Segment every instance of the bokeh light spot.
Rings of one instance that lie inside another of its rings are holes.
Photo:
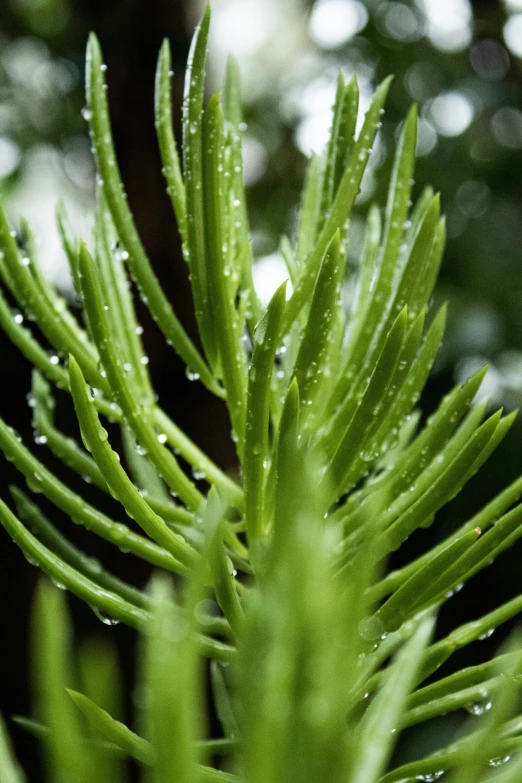
[[[504,38],[507,46],[513,55],[522,58],[522,13],[516,13],[506,23],[503,30]]]
[[[428,23],[428,37],[436,48],[445,51],[460,51],[466,48],[470,43],[472,34],[471,30],[472,16],[471,6],[468,0],[421,0],[421,5],[425,11]]]
[[[253,277],[255,289],[263,307],[266,308],[276,290],[289,276],[285,263],[282,257],[279,253],[274,253],[260,258],[255,262],[253,268]],[[291,293],[291,285],[289,280],[287,285],[286,294],[288,298]]]
[[[222,50],[229,50],[239,57],[255,54],[267,43],[277,27],[277,17],[270,3],[262,2],[258,0],[235,0],[219,8],[214,16],[212,36]]]
[[[493,134],[496,140],[503,146],[513,150],[522,148],[522,111],[514,107],[501,107],[494,115],[491,122]]]
[[[246,185],[251,186],[260,180],[265,173],[268,161],[268,154],[264,145],[256,138],[249,135],[243,138],[242,146],[243,160],[243,177]]]
[[[439,134],[449,137],[457,136],[463,133],[469,126],[473,120],[474,112],[474,108],[469,98],[459,91],[447,91],[442,93],[432,101],[430,110],[431,117]]]
[[[16,170],[20,162],[21,157],[19,148],[17,144],[9,138],[0,136],[0,179],[7,177]]]
[[[485,214],[490,204],[491,198],[491,192],[489,187],[483,182],[475,180],[468,180],[459,187],[456,196],[457,203],[462,213],[468,217],[473,218],[479,217]]]
[[[414,7],[411,7],[399,2],[384,3],[380,7],[380,16],[379,21],[382,32],[392,38],[400,41],[409,42],[420,39],[424,35],[425,29],[424,21]]]
[[[509,55],[503,46],[497,41],[490,39],[484,39],[474,43],[471,49],[470,56],[471,63],[477,74],[483,78],[491,80],[497,80],[502,78],[508,73],[510,64]]]
[[[438,138],[437,133],[432,123],[425,118],[421,117],[418,123],[417,143],[416,156],[422,157],[430,154],[436,146]]]
[[[310,19],[310,33],[313,40],[324,49],[333,49],[339,47],[363,29],[368,21],[368,12],[362,3],[357,0],[321,0],[314,5]]]

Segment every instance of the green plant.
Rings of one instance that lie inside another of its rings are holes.
[[[70,543],[19,488],[11,488],[17,515],[0,502],[0,521],[24,553],[58,584],[87,601],[105,623],[124,622],[143,632],[137,734],[114,718],[112,656],[96,649],[79,655],[87,695],[68,689],[75,681],[63,595],[45,581],[37,594],[34,637],[37,720],[18,719],[41,738],[51,781],[121,780],[123,756],[134,758],[154,781],[316,781],[364,783],[438,779],[446,770],[451,781],[518,781],[522,774],[522,728],[519,693],[522,659],[516,637],[492,661],[425,682],[451,655],[515,616],[522,607],[521,596],[433,642],[436,611],[456,589],[520,536],[522,478],[438,545],[398,570],[386,572],[386,559],[418,528],[431,524],[438,510],[460,491],[506,434],[514,418],[497,412],[485,420],[486,404],[472,404],[485,371],[453,390],[421,429],[415,407],[442,340],[445,308],[432,315],[428,307],[445,243],[438,196],[427,188],[409,213],[416,142],[416,113],[410,111],[398,140],[384,220],[376,205],[369,210],[365,247],[348,316],[340,304],[351,212],[380,121],[390,80],[379,85],[356,140],[357,84],[340,78],[329,144],[324,156],[312,158],[303,197],[296,243],[281,242],[293,291],[280,287],[263,314],[255,293],[241,167],[241,117],[237,66],[230,60],[222,99],[214,95],[203,110],[204,69],[210,14],[207,9],[192,43],[183,111],[183,174],[172,131],[168,44],[161,49],[156,90],[156,123],[164,171],[189,269],[202,353],[190,340],[161,289],[138,237],[119,177],[110,132],[102,56],[94,35],[88,46],[87,109],[99,174],[93,253],[72,238],[62,213],[58,222],[85,318],[82,326],[41,275],[27,224],[18,238],[0,209],[1,278],[6,288],[53,348],[50,356],[0,295],[0,325],[34,365],[32,401],[37,438],[74,470],[117,499],[132,523],[113,521],[63,484],[0,421],[0,448],[25,477],[29,490],[41,493],[77,523],[163,571],[146,591],[125,583]],[[169,344],[186,363],[191,376],[227,402],[242,481],[227,477],[161,410],[153,394],[128,283],[127,269]],[[392,756],[401,730],[466,706],[483,719],[472,718],[466,734],[430,755],[397,767]],[[56,429],[50,381],[72,395],[85,448]],[[2,728],[0,782],[17,783],[23,779]],[[126,468],[111,446],[102,419],[121,427]],[[205,703],[206,675],[221,734],[210,737]],[[207,480],[208,494],[180,467],[177,454]]]

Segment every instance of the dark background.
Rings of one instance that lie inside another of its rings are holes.
[[[487,359],[493,365],[488,384],[494,403],[515,408],[522,398],[522,116],[516,121],[522,105],[522,63],[505,48],[502,29],[508,17],[502,2],[473,2],[473,39],[459,51],[439,50],[423,32],[423,15],[416,4],[367,2],[368,24],[351,42],[325,52],[305,35],[301,45],[318,59],[318,72],[356,63],[370,66],[373,83],[392,71],[396,76],[382,130],[387,152],[376,171],[373,195],[382,205],[396,128],[413,99],[419,100],[421,116],[429,119],[431,101],[447,89],[474,96],[474,118],[464,132],[452,138],[439,134],[432,152],[417,159],[416,189],[429,182],[442,193],[443,210],[448,214],[449,240],[436,300],[450,300],[450,319],[443,351],[423,399],[423,408],[430,412],[454,381]],[[153,84],[157,53],[163,36],[171,39],[174,62],[173,96],[178,108],[195,4],[176,0],[43,0],[33,3],[5,0],[0,4],[0,58],[13,42],[35,38],[45,43],[50,61],[72,63],[73,83],[62,95],[37,96],[44,104],[45,123],[35,123],[26,108],[31,99],[30,85],[19,86],[0,59],[0,106],[11,106],[17,120],[0,127],[0,133],[14,140],[22,152],[20,166],[0,184],[8,203],[23,175],[26,153],[43,141],[61,153],[86,132],[81,115],[84,47],[89,30],[98,32],[108,68],[113,129],[123,178],[143,241],[179,315],[196,341],[190,295],[170,205],[165,195],[153,125]],[[248,189],[256,251],[260,256],[275,252],[282,232],[291,232],[306,159],[293,143],[297,119],[281,109],[288,84],[282,79],[245,102],[249,133],[264,145],[268,160],[266,174]],[[167,347],[142,306],[138,305],[152,374],[163,406],[224,469],[234,470],[229,425],[221,405],[184,376],[184,368]],[[0,707],[4,715],[31,714],[27,686],[28,638],[31,598],[38,575],[0,529],[0,593],[2,604],[0,643]],[[522,470],[521,425],[517,422],[493,459],[438,518],[434,527],[415,536],[408,547],[411,555],[475,512]],[[491,609],[520,590],[519,560],[522,550],[519,545],[464,588],[441,614],[440,631]],[[26,401],[31,370],[12,345],[0,335],[0,413],[30,444],[33,433]],[[115,640],[127,682],[133,681],[134,633],[123,627],[104,628],[89,609],[71,597],[77,641],[93,636]],[[145,568],[74,527],[72,538],[87,550],[111,563],[112,570],[139,585],[149,577]],[[30,781],[38,781],[38,763],[33,743],[15,726],[12,733]],[[419,24],[409,37],[385,20],[390,6],[407,6]],[[60,394],[57,415],[60,427],[78,434],[70,402]],[[499,642],[500,634],[464,652],[468,663],[482,659]],[[0,462],[0,494],[6,498],[9,482],[23,483],[9,463]],[[96,493],[49,458],[54,470],[80,492]],[[301,2],[295,13],[295,24],[304,31],[313,2]],[[499,116],[515,118],[503,136],[491,130],[499,126]],[[117,514],[115,504],[96,492],[100,507]],[[92,193],[87,185],[77,197],[89,210]],[[127,689],[125,712],[131,712],[131,690]],[[498,115],[499,109],[513,109],[514,115]],[[70,521],[58,517],[58,523],[69,530]],[[350,251],[356,263],[357,244]],[[37,455],[46,459],[42,446]]]

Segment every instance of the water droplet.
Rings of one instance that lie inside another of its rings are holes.
[[[189,381],[195,381],[199,380],[200,376],[199,373],[196,372],[187,367],[185,373]]]
[[[107,65],[104,63],[100,65],[100,69],[102,72],[106,72],[107,70]]]
[[[92,113],[88,107],[84,107],[81,111],[81,114],[84,120],[89,121],[90,121],[92,117]]]
[[[144,356],[141,357],[140,362],[141,364],[145,366],[149,364],[149,357],[144,355]]]
[[[362,638],[371,641],[381,638],[384,632],[384,627],[382,622],[378,617],[372,616],[374,617],[368,617],[361,621],[359,625],[359,633]]]
[[[206,473],[198,469],[197,467],[193,466],[191,470],[193,478],[196,480],[204,480],[206,477]]]
[[[501,766],[506,763],[510,760],[510,755],[508,755],[501,757],[497,757],[489,760],[489,765],[493,767],[497,767]]]
[[[140,325],[138,325],[135,330],[135,333],[140,336],[143,334],[143,327]]]
[[[22,324],[24,320],[24,319],[23,315],[19,312],[16,312],[14,315],[14,320],[16,324]]]
[[[118,625],[120,621],[115,619],[109,615],[104,611],[97,608],[98,607],[93,607],[94,613],[102,623],[109,626],[113,626]]]
[[[59,357],[56,355],[51,355],[50,357],[50,361],[52,365],[58,365],[59,363]]]
[[[32,492],[37,493],[43,493],[42,483],[42,478],[36,471],[33,476],[26,477],[26,482],[27,486]]]
[[[483,691],[482,694],[482,699],[470,703],[466,705],[466,709],[470,714],[478,716],[482,715],[486,712],[490,710],[492,706],[492,702],[488,697],[487,692]]]
[[[167,435],[164,433],[159,433],[157,436],[157,441],[158,439],[159,443],[164,444],[167,442]]]

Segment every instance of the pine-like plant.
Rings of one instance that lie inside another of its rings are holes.
[[[446,309],[432,313],[429,306],[446,234],[438,197],[427,187],[410,211],[416,140],[416,110],[406,117],[397,145],[386,208],[369,208],[365,243],[347,312],[340,303],[350,231],[350,216],[380,122],[390,80],[379,85],[357,138],[358,87],[339,78],[330,139],[324,155],[310,159],[295,242],[281,242],[293,291],[278,288],[264,313],[255,293],[242,171],[239,80],[236,64],[229,60],[224,91],[204,105],[204,72],[210,14],[207,9],[193,39],[185,83],[182,166],[172,130],[169,46],[161,47],[156,83],[156,126],[165,176],[189,270],[201,351],[190,340],[158,282],[136,230],[120,179],[110,130],[103,59],[94,35],[88,45],[86,107],[98,169],[98,204],[92,252],[71,236],[63,213],[58,222],[85,320],[81,324],[41,274],[27,225],[17,235],[0,209],[0,274],[4,288],[53,349],[49,353],[0,294],[0,326],[34,366],[32,402],[37,439],[75,471],[121,503],[124,522],[110,518],[62,484],[0,420],[0,449],[24,476],[30,492],[43,494],[73,521],[157,569],[149,590],[127,584],[71,543],[20,489],[11,487],[16,513],[0,502],[0,521],[25,554],[58,584],[87,602],[105,623],[123,622],[139,630],[143,637],[136,733],[117,720],[100,683],[115,676],[108,657],[95,649],[81,657],[90,696],[69,689],[75,681],[64,596],[46,580],[39,589],[34,617],[36,716],[19,721],[42,739],[49,782],[110,783],[120,780],[125,756],[141,764],[145,781],[242,781],[246,783],[370,783],[447,778],[455,783],[516,783],[522,779],[521,653],[515,638],[492,661],[440,677],[435,673],[452,654],[514,617],[522,607],[522,596],[434,641],[436,611],[461,585],[517,539],[522,531],[521,478],[436,546],[397,570],[387,571],[386,560],[420,527],[426,527],[477,471],[506,434],[514,418],[473,403],[485,371],[456,387],[421,428],[416,405],[442,341]],[[153,393],[129,285],[129,274],[167,341],[186,364],[189,375],[227,403],[240,472],[237,482],[215,465],[160,408]],[[466,732],[430,755],[398,767],[393,752],[402,730],[467,706],[473,714]],[[55,427],[51,383],[72,395],[84,447]],[[19,783],[24,779],[2,728],[0,747],[0,783]],[[122,426],[123,458],[111,447],[103,420]],[[180,464],[178,456],[208,482],[208,494]]]

